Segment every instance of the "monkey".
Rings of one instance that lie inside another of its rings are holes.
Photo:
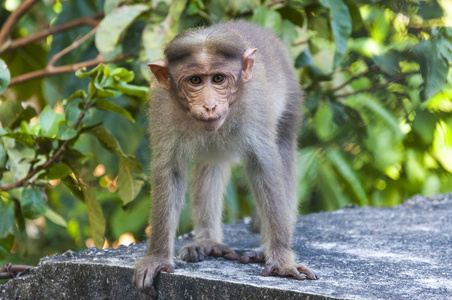
[[[237,261],[238,255],[222,241],[222,203],[226,185],[229,180],[232,165],[242,161],[246,172],[261,225],[261,246],[244,254],[240,259],[243,264],[252,261],[266,263],[261,275],[291,276],[299,280],[319,278],[314,271],[296,262],[291,243],[297,212],[295,161],[297,132],[300,123],[303,93],[300,87],[286,47],[274,33],[255,24],[239,20],[235,20],[204,27],[186,30],[175,37],[164,49],[165,59],[148,64],[156,80],[152,82],[148,114],[152,154],[151,167],[152,207],[150,215],[150,229],[147,254],[136,264],[133,280],[136,287],[151,297],[157,297],[152,281],[159,271],[174,272],[173,253],[175,234],[181,208],[185,200],[189,162],[194,161],[191,194],[195,235],[194,241],[182,246],[179,257],[186,262],[196,262],[204,260],[206,256],[223,257]]]

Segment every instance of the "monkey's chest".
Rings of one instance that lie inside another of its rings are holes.
[[[240,161],[241,157],[239,149],[235,146],[231,144],[212,144],[208,145],[204,145],[203,147],[199,147],[195,154],[196,159],[208,164],[221,164],[225,163],[232,164],[238,163]]]

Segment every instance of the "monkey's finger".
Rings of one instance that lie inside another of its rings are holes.
[[[205,247],[204,250],[204,254],[207,256],[209,256],[212,251],[212,247]]]
[[[262,276],[268,276],[273,272],[274,268],[271,266],[267,266],[262,270],[261,275]]]
[[[189,262],[197,262],[199,261],[198,256],[198,254],[195,248],[190,247],[189,249],[188,247],[188,253],[187,257],[188,256],[186,261]]]
[[[196,251],[198,255],[198,259],[199,261],[203,261],[205,258],[205,251],[204,247],[198,247],[197,246]]]
[[[248,251],[243,254],[239,261],[244,264],[249,263],[250,260],[253,260],[254,262],[254,258],[257,257],[257,253],[254,251]]]
[[[226,253],[225,258],[229,260],[236,260],[238,259],[238,255],[233,251],[229,251],[231,252]]]
[[[298,271],[297,268],[291,268],[288,273],[287,275],[292,276],[296,279],[299,280],[304,280],[306,279],[306,275],[303,274]]]
[[[250,257],[246,255],[242,255],[244,256],[240,257],[239,261],[240,263],[245,264],[249,262],[250,258]]]
[[[157,297],[157,293],[154,286],[153,285],[153,279],[154,277],[156,272],[150,272],[150,274],[148,268],[143,275],[142,284],[142,289],[146,295],[150,297],[150,299],[156,299]]]
[[[159,271],[163,271],[167,273],[174,273],[174,267],[170,266],[166,266],[162,267]]]
[[[254,259],[255,262],[265,262],[265,254],[262,250],[262,252],[258,252],[255,258]]]
[[[308,279],[315,280],[319,279],[319,276],[312,271],[312,270],[308,268],[303,265],[299,265],[297,268],[298,271],[304,274],[306,274],[306,276]]]
[[[221,250],[222,249],[218,249],[214,247],[212,250],[211,254],[210,255],[215,257],[219,257],[223,256],[223,254]]]

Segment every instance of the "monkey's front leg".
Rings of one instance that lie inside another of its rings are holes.
[[[285,198],[286,194],[283,189],[284,185],[282,180],[284,177],[282,165],[276,145],[271,145],[270,138],[261,143],[260,147],[254,147],[254,152],[250,153],[245,161],[247,173],[249,177],[257,209],[261,217],[262,231],[262,251],[265,251],[265,268],[260,275],[267,276],[272,273],[282,277],[291,276],[299,280],[310,279],[318,279],[318,276],[311,270],[303,265],[299,264],[295,262],[295,256],[291,248],[291,243],[293,228],[291,214],[294,213]],[[254,255],[258,259],[262,257],[262,253],[256,253],[241,258],[241,262],[247,262]]]
[[[221,220],[222,216],[222,206],[224,190],[230,176],[230,167],[226,164],[210,165],[203,163],[198,160],[195,164],[191,201],[193,209],[192,214],[194,223],[195,237],[195,241],[183,246],[180,251],[180,258],[188,262],[196,262],[204,260],[205,256],[225,257],[233,260],[238,258],[234,251],[222,242],[223,237]]]
[[[157,294],[153,285],[153,281],[159,271],[173,272],[173,253],[175,233],[178,222],[180,211],[183,204],[186,187],[186,170],[184,166],[175,159],[170,160],[169,154],[159,156],[157,152],[154,156],[152,164],[152,193],[153,203],[150,218],[150,226],[151,230],[148,239],[148,251],[144,258],[137,262],[133,278],[135,286],[150,297],[155,298]]]

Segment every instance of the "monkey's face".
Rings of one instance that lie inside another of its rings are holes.
[[[222,72],[218,70],[207,74],[198,73],[185,75],[180,80],[180,86],[183,97],[187,104],[190,114],[197,124],[208,131],[214,131],[220,128],[226,119],[229,111],[229,105],[233,102],[236,91],[236,84],[235,75],[231,72]]]
[[[171,63],[164,61],[159,61],[149,64],[161,87],[171,92],[188,112],[196,123],[207,131],[216,131],[222,126],[226,119],[231,105],[237,100],[238,90],[251,79],[254,60],[257,49],[253,48],[244,51],[239,57],[231,55],[225,55],[221,51],[218,53],[209,53],[204,50],[197,52],[195,51],[178,56],[177,62]]]

